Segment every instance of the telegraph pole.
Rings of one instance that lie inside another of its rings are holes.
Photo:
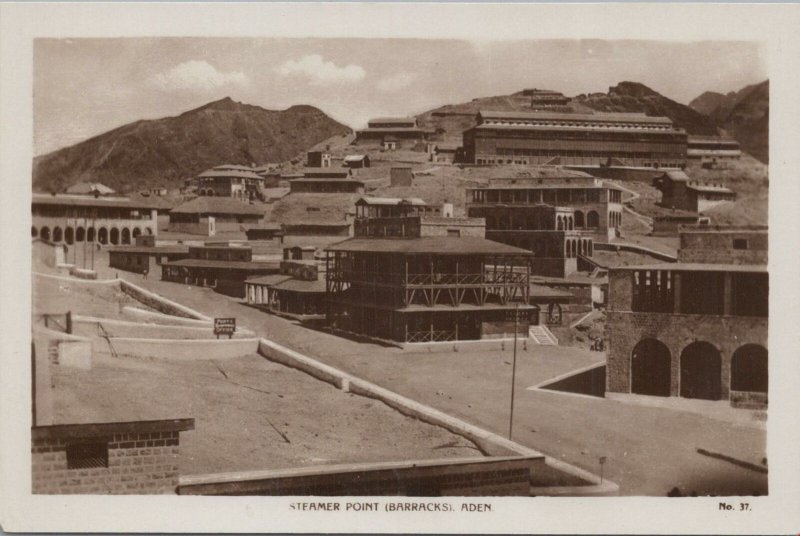
[[[513,423],[515,388],[516,365],[517,351],[517,338],[519,314],[519,303],[516,302],[514,312],[514,337],[513,354],[512,375],[511,390],[510,409],[509,424],[508,439],[512,440]]]

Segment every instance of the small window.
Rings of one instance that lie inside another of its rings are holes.
[[[748,248],[748,241],[747,239],[743,239],[739,238],[741,239],[733,239],[733,249],[740,250],[747,250]]]
[[[89,443],[87,444],[79,444],[69,445],[66,447],[67,469],[82,469],[108,467],[108,443]]]
[[[448,229],[447,232],[447,236],[461,237],[459,236],[461,236],[460,231],[461,230],[455,229]]]

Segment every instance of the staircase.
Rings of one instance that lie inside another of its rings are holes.
[[[534,344],[545,345],[558,345],[558,340],[550,330],[544,325],[529,326],[529,336]]]

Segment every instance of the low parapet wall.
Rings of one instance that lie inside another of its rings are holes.
[[[138,301],[160,312],[170,315],[187,318],[211,321],[210,318],[190,308],[176,302],[170,300],[150,291],[124,280],[119,280],[119,284],[122,291]]]
[[[127,356],[191,361],[213,359],[232,359],[255,354],[258,350],[259,338],[237,339],[186,340],[127,338],[111,337],[110,341],[116,354]]]
[[[152,324],[111,319],[99,318],[77,315],[73,315],[73,333],[89,337],[106,336],[114,338],[118,337],[129,338],[158,339],[185,339],[192,340],[213,339],[217,338],[213,332],[213,326],[210,322],[202,326]],[[252,331],[238,327],[233,336],[234,339],[252,338],[256,335]]]
[[[543,456],[529,457],[518,457],[420,460],[318,466],[269,471],[251,471],[221,474],[184,476],[179,479],[178,491],[179,495],[259,495],[334,496],[528,496],[530,492],[530,474],[545,462]]]
[[[122,309],[122,314],[134,320],[151,323],[167,323],[170,325],[180,325],[201,327],[214,325],[212,319],[198,319],[175,316],[125,305]]]
[[[430,407],[356,377],[271,341],[261,338],[258,347],[259,353],[268,359],[305,372],[321,380],[334,385],[342,390],[379,400],[406,415],[415,417],[427,423],[442,427],[473,442],[488,456],[509,456],[544,457],[541,453],[493,433],[470,424]],[[566,463],[547,457],[546,462],[549,467],[570,477],[588,483],[584,486],[570,486],[571,490],[567,492],[563,486],[548,486],[535,490],[538,495],[618,495],[619,489],[615,483],[607,480],[601,482],[598,476]]]

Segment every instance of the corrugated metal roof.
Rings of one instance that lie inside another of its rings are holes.
[[[687,182],[691,180],[689,176],[685,172],[681,170],[673,170],[671,171],[667,171],[662,177],[666,176],[671,180],[675,182]]]
[[[291,279],[291,276],[284,274],[268,274],[270,275],[265,275],[248,278],[245,283],[250,283],[260,285],[272,285],[286,280]]]
[[[200,196],[176,207],[171,210],[171,213],[204,214],[223,214],[246,215],[256,215],[263,216],[266,209],[255,205],[251,205],[229,197],[204,196]]]
[[[272,288],[277,289],[297,292],[318,293],[326,293],[326,281],[323,279],[318,279],[313,281],[309,281],[290,278],[281,282],[276,283],[272,285]]]
[[[595,122],[630,123],[656,123],[668,125],[672,125],[672,121],[669,118],[661,116],[648,116],[643,113],[606,113],[602,112],[592,113],[570,113],[546,111],[533,111],[529,112],[513,111],[498,111],[480,110],[479,113],[482,118],[513,119],[572,121]]]
[[[279,269],[279,263],[275,262],[261,262],[239,261],[214,260],[189,258],[169,262],[162,264],[165,266],[191,267],[210,268],[233,269],[254,271],[263,270],[275,270]]]
[[[534,255],[529,251],[478,237],[465,237],[429,236],[431,237],[386,239],[380,238],[354,238],[326,247],[327,251],[338,251],[417,254],[431,254],[450,255],[467,254],[510,255],[530,257]]]
[[[38,194],[34,193],[32,197],[32,204],[39,205],[52,205],[75,206],[98,207],[114,207],[134,209],[139,208],[159,208],[153,201],[145,198],[133,199],[125,197],[98,197],[75,195],[60,195]]]
[[[727,193],[734,194],[736,193],[728,188],[721,186],[705,184],[688,184],[687,189],[703,192]]]

